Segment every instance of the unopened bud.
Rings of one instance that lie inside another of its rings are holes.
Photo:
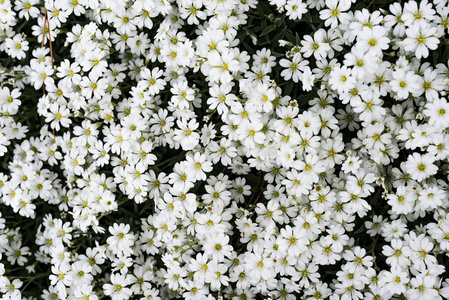
[[[255,46],[256,45],[258,40],[257,41],[257,37],[255,36],[251,36],[252,42]]]

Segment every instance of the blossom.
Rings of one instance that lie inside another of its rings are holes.
[[[448,181],[446,160],[449,156],[448,117],[449,68],[442,51],[437,51],[448,28],[449,5],[445,0],[374,3],[374,7],[360,8],[367,1],[338,0],[200,1],[74,1],[48,0],[42,8],[36,0],[5,0],[0,2],[0,50],[5,56],[0,67],[0,204],[8,214],[0,214],[0,283],[0,292],[4,298],[97,299],[103,296],[113,299],[212,299],[217,298],[274,299],[365,299],[405,297],[410,299],[448,297],[448,281],[440,254],[449,249]],[[18,277],[37,282],[41,263],[50,266],[49,285],[46,289],[29,289]],[[336,271],[333,277],[325,274],[327,269]]]
[[[223,261],[225,257],[230,257],[233,250],[232,246],[228,244],[229,240],[229,237],[222,234],[218,234],[220,235],[210,236],[207,238],[206,243],[203,247],[205,251],[204,253],[213,259],[214,261],[221,262]]]
[[[26,57],[26,52],[29,48],[29,44],[28,41],[24,40],[22,36],[20,35],[16,35],[11,39],[12,38],[7,38],[5,42],[7,49],[9,55],[13,58],[22,59]]]
[[[391,88],[397,95],[400,99],[404,99],[408,98],[409,94],[416,95],[419,91],[419,85],[417,84],[419,81],[419,76],[412,71],[407,71],[400,69],[393,72],[392,76],[393,78],[391,82]]]
[[[282,67],[287,68],[281,72],[281,76],[286,80],[292,79],[294,83],[295,82],[299,82],[301,73],[301,71],[303,71],[305,66],[307,65],[307,61],[303,60],[300,55],[295,55],[291,61],[287,59],[281,59],[279,63]]]
[[[429,123],[438,128],[445,128],[449,126],[449,121],[446,115],[449,111],[449,105],[446,99],[442,98],[438,98],[440,99],[435,99],[434,101],[427,104],[426,108],[423,112],[425,115],[429,117]]]
[[[132,252],[130,248],[133,244],[135,238],[133,234],[129,233],[130,227],[128,224],[120,224],[114,223],[114,225],[109,227],[109,231],[112,235],[106,240],[111,250],[116,253],[122,253],[128,257]]]
[[[437,29],[424,22],[416,22],[413,27],[406,29],[406,33],[407,37],[404,41],[404,49],[407,51],[413,51],[418,59],[428,57],[429,53],[429,49],[431,50],[435,50],[439,44],[439,40],[437,36]]]
[[[352,75],[352,70],[346,66],[342,66],[344,67],[339,67],[335,68],[331,71],[330,76],[329,82],[332,88],[336,90],[340,93],[348,92],[354,85],[356,81],[356,80]]]
[[[140,75],[142,79],[139,83],[142,87],[146,88],[150,94],[150,95],[154,95],[158,93],[165,85],[166,84],[165,80],[161,79],[161,75],[162,77],[163,71],[156,67],[157,68],[155,68],[151,70],[147,68],[142,69]]]
[[[344,13],[343,12],[348,10],[350,8],[351,2],[352,1],[345,1],[327,0],[325,1],[326,9],[320,11],[320,18],[325,21],[325,26],[329,26],[332,28],[338,27],[337,26],[339,18],[341,18]]]
[[[205,180],[206,178],[206,172],[208,172],[212,171],[212,165],[208,160],[207,162],[207,158],[204,154],[196,153],[192,156],[194,157],[188,156],[187,159],[188,172],[191,172],[192,176],[196,178],[198,180]]]
[[[117,300],[121,299],[125,299],[132,295],[132,293],[131,289],[127,287],[131,282],[131,280],[129,276],[118,274],[112,274],[110,280],[111,283],[105,284],[103,286],[105,296],[106,295],[111,296],[112,299]]]
[[[429,176],[436,174],[438,167],[433,164],[434,160],[433,156],[428,154],[424,155],[418,153],[414,153],[408,157],[406,166],[406,170],[411,176],[414,180],[421,181],[425,179]]]
[[[300,0],[288,0],[287,3],[285,7],[286,11],[286,15],[290,17],[288,18],[294,20],[297,19],[301,19],[303,14],[307,12],[307,5]]]
[[[386,283],[386,287],[391,293],[396,294],[404,293],[406,290],[405,284],[407,284],[410,280],[406,272],[404,272],[401,268],[397,267],[391,269],[391,273],[390,271],[386,271],[384,274],[383,278],[380,279],[381,281]]]

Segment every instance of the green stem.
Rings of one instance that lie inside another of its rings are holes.
[[[377,265],[376,260],[376,256],[374,250],[378,240],[379,236],[379,234],[377,234],[375,239],[370,249],[369,253],[371,253],[373,257],[374,270],[375,269],[378,273],[380,270]]]

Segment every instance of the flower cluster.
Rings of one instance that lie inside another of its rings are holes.
[[[0,294],[5,299],[100,299],[105,296],[114,299],[299,299],[449,299],[446,256],[449,251],[449,102],[449,63],[448,59],[449,7],[447,0],[397,2],[374,9],[351,0],[201,0],[125,1],[5,0],[0,3],[0,55],[0,64],[0,107],[0,208]]]

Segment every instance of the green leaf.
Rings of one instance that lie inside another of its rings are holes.
[[[261,8],[264,13],[264,17],[267,18],[268,15],[273,14],[273,12],[267,4],[262,1],[260,3],[259,1],[257,8],[261,7]]]
[[[278,40],[283,39],[286,33],[288,28],[287,27],[286,25],[276,36],[273,40]]]
[[[257,4],[257,8],[256,8],[259,15],[263,20],[265,18],[265,14],[263,10],[262,5],[261,6],[260,1],[258,6]]]
[[[285,17],[286,15],[281,16],[283,17],[279,17],[274,20],[274,24],[278,27],[282,27],[281,26],[284,22],[285,21]]]
[[[361,233],[365,231],[366,229],[363,225],[361,226],[360,227],[354,234],[356,234],[356,235]]]
[[[284,53],[272,52],[272,54],[271,52],[272,56],[277,57],[275,58],[283,57],[286,55]]]
[[[307,102],[317,96],[317,94],[314,90],[313,92],[311,92],[305,95],[302,95],[298,100],[302,103]]]
[[[277,71],[274,72],[275,79],[274,77],[275,82],[279,82],[280,78],[279,79],[280,75],[280,72],[282,71],[278,70],[280,71],[275,72]]]
[[[262,32],[260,36],[264,36],[271,32],[275,30],[275,25],[271,25],[267,27],[262,31]]]
[[[286,86],[284,93],[284,95],[290,95],[294,87],[294,83],[292,82],[288,82],[288,84]]]
[[[296,45],[300,45],[300,38],[297,32],[295,33],[296,41]]]
[[[294,45],[296,41],[296,38],[291,32],[287,31],[286,32],[285,34],[289,42],[293,43]]]
[[[244,45],[245,50],[246,50],[250,53],[252,53],[254,50],[254,48],[247,43],[246,42],[242,42],[243,47]]]

